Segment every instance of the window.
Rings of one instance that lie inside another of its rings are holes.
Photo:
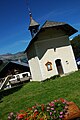
[[[11,79],[15,78],[15,76],[11,76]]]
[[[18,81],[20,80],[20,76],[18,75],[16,76]]]
[[[28,74],[23,74],[22,76],[24,77],[28,77]]]
[[[45,65],[46,65],[48,71],[51,71],[52,69],[52,63],[48,61]]]

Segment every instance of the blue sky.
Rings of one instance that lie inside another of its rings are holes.
[[[28,32],[29,20],[29,13],[27,7],[26,1],[27,1],[32,12],[33,17],[40,25],[44,24],[45,21],[48,20],[61,22],[65,22],[71,25],[78,30],[78,33],[70,37],[71,38],[72,38],[78,34],[80,34],[80,0],[47,0],[0,0],[0,54],[11,53],[16,53],[25,50],[28,44],[31,39],[31,36],[29,30]]]

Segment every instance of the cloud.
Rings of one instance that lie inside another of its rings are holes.
[[[56,10],[53,10],[43,16],[37,19],[40,21],[46,20],[51,18],[52,16],[53,18],[58,17],[64,16],[67,15],[65,16],[73,14],[77,12],[77,10],[73,9],[67,9],[65,10],[60,9]]]
[[[21,44],[25,44],[26,43],[27,45],[28,41],[26,40],[20,40],[19,42],[19,40],[15,42],[10,46],[16,46]]]

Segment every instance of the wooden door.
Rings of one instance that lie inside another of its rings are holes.
[[[60,75],[64,74],[62,64],[61,65],[61,61],[62,60],[58,59],[55,61],[58,73]]]

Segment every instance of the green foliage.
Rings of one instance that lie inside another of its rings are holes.
[[[67,111],[68,106],[67,101],[61,98],[60,99],[49,102],[51,103],[46,104],[42,104],[40,105],[38,104],[34,106],[33,105],[30,109],[29,107],[26,111],[21,111],[15,115],[13,112],[10,112],[8,116],[8,119],[11,120],[15,120],[16,117],[16,120],[63,120],[61,119],[65,116],[64,115]]]
[[[76,58],[80,57],[80,35],[79,35],[75,37],[71,40],[71,44]]]
[[[4,93],[3,95],[0,102],[0,120],[7,120],[7,119],[9,112],[13,112],[15,113],[20,111],[21,110],[25,110],[30,107],[31,107],[37,103],[40,104],[47,104],[49,102],[54,100],[55,99],[63,98],[69,101],[73,101],[74,102],[79,106],[80,106],[80,71],[73,73],[67,76],[61,77],[59,77],[53,80],[53,79],[43,82],[30,82],[21,87],[21,88],[13,90],[12,88],[12,90],[13,92],[8,93],[6,97]]]

